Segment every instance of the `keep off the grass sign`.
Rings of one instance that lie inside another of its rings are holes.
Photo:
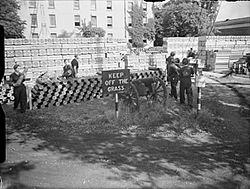
[[[114,70],[102,71],[102,82],[103,94],[119,93],[124,92],[127,90],[129,82],[130,74],[129,69],[121,69],[119,70]]]

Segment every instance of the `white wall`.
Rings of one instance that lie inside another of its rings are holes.
[[[128,1],[132,0],[112,0],[112,11],[105,10],[107,4],[106,0],[96,0],[96,11],[91,10],[91,0],[80,0],[80,9],[75,11],[74,6],[74,0],[55,0],[55,9],[48,9],[48,0],[37,0],[37,10],[29,7],[29,0],[19,0],[21,10],[18,12],[22,20],[26,20],[27,25],[24,34],[26,38],[31,38],[31,33],[36,33],[41,34],[42,30],[41,24],[42,22],[46,23],[46,28],[43,33],[46,35],[42,38],[49,38],[51,33],[57,33],[57,35],[61,34],[63,30],[70,32],[74,31],[78,32],[77,28],[74,25],[74,15],[80,15],[81,20],[86,22],[87,24],[91,19],[91,15],[97,16],[97,26],[102,28],[108,33],[113,33],[113,38],[124,38],[129,36],[125,29],[125,19],[128,15],[127,11]],[[38,23],[38,27],[33,29],[33,31],[31,31],[31,21],[30,14],[37,13]],[[49,14],[56,14],[56,27],[52,28],[50,27]],[[152,3],[148,3],[147,10],[147,18],[152,18]],[[107,16],[112,16],[113,21],[113,25],[112,29],[107,28]],[[44,12],[44,16],[42,16],[42,5]]]

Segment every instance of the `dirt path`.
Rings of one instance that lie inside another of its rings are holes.
[[[7,115],[8,137],[7,162],[0,167],[0,174],[3,188],[122,188],[181,188],[232,189],[237,188],[244,189],[250,187],[249,133],[248,106],[242,101],[242,97],[226,85],[218,83],[218,78],[207,79],[209,84],[203,91],[203,108],[207,108],[220,115],[222,119],[228,120],[231,124],[224,128],[216,128],[212,125],[196,134],[189,130],[180,135],[169,128],[171,126],[167,123],[160,127],[153,133],[142,136],[136,136],[136,126],[132,127],[127,131],[114,134],[101,134],[97,135],[85,134],[79,137],[73,137],[53,130],[45,135],[38,132],[31,132],[26,129],[30,125],[25,125],[21,128],[16,128],[12,123],[13,118]],[[249,94],[245,87],[241,89],[236,88],[242,96]],[[57,132],[57,139],[52,132]],[[249,102],[248,97],[244,98]],[[8,106],[5,111],[9,111]]]

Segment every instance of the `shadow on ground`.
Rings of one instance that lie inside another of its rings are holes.
[[[29,142],[29,138],[36,137],[44,141],[33,149],[39,151],[47,149],[65,154],[64,158],[72,160],[76,159],[89,163],[100,163],[105,167],[111,169],[116,176],[106,178],[115,181],[130,181],[141,187],[150,186],[150,188],[159,188],[154,178],[166,175],[170,177],[178,177],[178,180],[184,182],[193,181],[202,182],[204,172],[213,175],[217,169],[229,168],[233,175],[239,174],[250,178],[249,172],[246,167],[248,161],[249,153],[248,144],[232,142],[216,142],[211,140],[206,142],[195,141],[191,136],[177,137],[161,137],[150,134],[141,136],[134,132],[111,134],[104,134],[100,133],[96,134],[79,133],[78,135],[71,135],[59,129],[53,129],[55,126],[38,118],[31,123],[27,123],[26,115],[22,115],[12,112],[7,117],[7,123],[9,124],[8,135],[12,134],[16,132],[23,134],[24,139],[18,142],[23,144]],[[214,185],[203,185],[197,188],[236,188],[241,185],[236,182],[228,180],[222,176],[218,178],[218,183]],[[57,124],[56,128],[62,128],[67,127],[67,122],[61,122]],[[46,125],[46,127],[52,129],[43,130],[38,128],[37,125]],[[137,178],[141,175],[147,176],[148,180],[141,180]],[[10,119],[15,114],[16,120]],[[190,140],[183,140],[186,137]]]

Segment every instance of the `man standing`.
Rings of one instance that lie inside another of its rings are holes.
[[[191,58],[189,57],[194,58],[195,58],[195,52],[193,51],[193,47],[192,49],[191,47],[189,51],[188,49],[187,58]]]
[[[192,67],[187,64],[189,64],[189,60],[186,58],[184,58],[182,62],[183,66],[180,70],[180,103],[183,104],[185,103],[185,91],[187,95],[188,104],[191,109],[193,108],[193,99],[192,86],[191,77],[193,76],[194,72],[193,68]]]
[[[64,59],[64,62],[63,73],[62,77],[65,77],[66,79],[73,78],[73,70],[67,59]]]
[[[25,74],[26,70],[22,73],[20,72],[19,65],[17,64],[15,64],[13,68],[14,68],[14,72],[10,75],[10,79],[14,88],[14,110],[16,110],[20,102],[21,113],[24,113],[26,111],[27,105],[27,99],[26,88],[23,82],[25,78]]]
[[[169,80],[169,76],[168,69],[169,71],[169,66],[174,59],[175,55],[175,52],[171,52],[169,57],[167,58],[166,59],[166,63],[167,77],[167,81],[171,81]]]
[[[179,69],[176,64],[174,58],[172,58],[171,60],[170,58],[170,63],[168,69],[168,74],[169,80],[171,84],[171,93],[169,94],[170,96],[175,98],[176,102],[177,100],[177,92],[176,88],[179,80]]]
[[[75,57],[71,62],[72,69],[73,71],[72,76],[75,78],[78,73],[79,64],[78,61],[78,55],[73,56]]]

